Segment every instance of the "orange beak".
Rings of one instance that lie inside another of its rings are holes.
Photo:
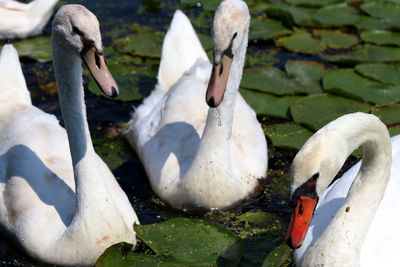
[[[313,198],[305,196],[300,196],[297,202],[297,205],[293,211],[293,213],[286,235],[286,241],[289,246],[294,249],[299,248],[302,244],[308,230],[311,219],[318,201],[318,198]]]
[[[119,91],[118,86],[108,69],[106,65],[104,60],[104,56],[97,51],[95,47],[90,47],[89,49],[85,49],[81,54],[82,58],[86,64],[90,72],[100,88],[106,95],[113,98],[119,95]]]
[[[213,67],[212,72],[208,86],[206,94],[206,101],[209,106],[213,108],[218,106],[222,101],[226,88],[227,82],[229,77],[230,69],[232,62],[233,58],[226,55],[223,55],[219,64],[214,64]]]

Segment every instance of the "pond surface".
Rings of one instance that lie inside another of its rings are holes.
[[[244,251],[240,266],[261,266],[265,258],[273,252],[280,260],[273,263],[284,266],[291,266],[291,251],[285,247],[281,248],[290,215],[290,209],[287,204],[290,180],[290,164],[296,152],[311,134],[331,120],[346,113],[357,111],[371,112],[378,115],[388,125],[392,135],[400,133],[400,72],[398,66],[400,59],[399,40],[395,32],[398,28],[400,16],[395,14],[384,17],[391,10],[381,6],[382,15],[375,12],[374,1],[348,1],[332,0],[328,1],[300,0],[274,1],[247,1],[252,14],[252,22],[246,66],[240,92],[255,110],[262,125],[268,141],[269,170],[267,179],[263,181],[256,195],[246,200],[240,206],[228,211],[192,212],[174,210],[161,201],[152,191],[143,168],[137,157],[120,134],[132,111],[155,86],[163,36],[167,30],[174,11],[179,8],[189,16],[209,56],[212,55],[209,33],[214,9],[219,1],[159,0],[128,1],[84,0],[80,1],[61,1],[57,7],[69,3],[80,3],[95,13],[100,22],[104,45],[109,67],[121,89],[121,94],[115,101],[102,97],[94,82],[84,76],[88,120],[96,151],[108,165],[127,194],[142,224],[153,224],[177,217],[200,218],[227,228],[244,240]],[[20,53],[25,77],[35,105],[47,112],[56,115],[63,125],[59,107],[49,47],[50,22],[41,37],[15,43]],[[6,237],[1,237],[0,248],[0,264],[19,266],[41,266],[7,241]],[[348,169],[360,155],[358,150],[343,169]],[[140,243],[136,251],[142,252],[149,249]],[[395,6],[400,4],[393,0],[383,3]]]

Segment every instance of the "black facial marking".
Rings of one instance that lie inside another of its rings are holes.
[[[319,173],[315,173],[312,177],[299,187],[296,190],[293,194],[289,204],[290,207],[295,208],[297,205],[298,200],[300,196],[306,196],[314,199],[318,199],[318,196],[316,192],[316,183],[319,176]],[[302,209],[302,205],[300,208]]]
[[[74,33],[81,35],[83,35],[83,33],[75,26],[73,26],[72,29]]]
[[[228,58],[233,58],[234,54],[233,56],[232,49],[233,41],[236,37],[237,34],[235,33],[227,49],[225,49],[225,51],[223,53],[224,55],[230,57]]]

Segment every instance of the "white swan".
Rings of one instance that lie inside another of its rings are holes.
[[[264,134],[254,112],[238,92],[247,45],[250,17],[247,5],[242,0],[224,0],[215,13],[213,29],[214,62],[211,79],[207,89],[212,67],[187,17],[180,11],[176,12],[164,41],[157,85],[152,93],[134,113],[131,124],[126,133],[127,139],[136,150],[144,166],[154,191],[164,200],[174,207],[197,206],[208,208],[228,208],[253,192],[258,182],[258,178],[265,177],[267,166],[267,146]],[[207,100],[212,109],[206,105]],[[204,99],[207,91],[206,101]]]
[[[31,256],[45,262],[66,265],[92,265],[103,251],[111,245],[123,241],[132,243],[136,242],[133,224],[139,221],[125,194],[106,165],[94,151],[86,118],[81,72],[81,56],[85,61],[92,74],[107,95],[112,96],[117,93],[116,84],[104,63],[102,45],[98,21],[92,13],[81,5],[66,5],[59,10],[53,21],[52,40],[54,65],[61,107],[66,127],[66,131],[60,126],[56,118],[32,106],[16,51],[11,45],[4,45],[0,58],[0,224],[9,236]]]
[[[296,266],[398,266],[398,252],[400,248],[400,200],[398,196],[400,191],[400,135],[392,138],[391,142],[385,125],[375,116],[362,113],[355,113],[343,116],[333,121],[321,129],[309,139],[296,156],[292,166],[292,202],[296,206],[287,234],[288,244],[295,248],[300,247],[295,252]],[[340,169],[346,159],[359,145],[363,145],[363,159],[329,187],[328,186]],[[319,202],[311,219],[318,197]]]
[[[52,15],[54,8],[58,1],[59,0],[35,0],[29,3],[22,3],[12,0],[0,0],[0,39],[5,39],[24,38],[40,34]]]

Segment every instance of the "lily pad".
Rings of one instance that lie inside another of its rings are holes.
[[[400,122],[400,104],[396,104],[396,105],[377,107],[372,109],[372,114],[373,114],[379,117],[385,124],[390,126],[391,125],[399,124]]]
[[[360,64],[355,67],[355,71],[363,76],[373,80],[394,85],[400,85],[400,70],[398,66],[391,64]]]
[[[370,110],[371,105],[361,102],[337,96],[326,94],[322,94],[318,95],[314,95],[302,98],[292,104],[290,108],[291,114],[295,122],[297,123],[306,125],[315,131],[319,129],[329,122],[345,114],[358,111],[367,112]]]
[[[336,49],[348,48],[353,46],[357,44],[358,43],[358,39],[356,35],[345,33],[339,31],[319,30],[314,30],[313,33],[315,36],[320,38],[322,42],[324,42],[328,47]]]
[[[367,42],[379,45],[389,45],[400,46],[400,33],[396,32],[387,31],[381,30],[373,30],[371,31],[363,31],[361,34],[361,38],[366,42]]]
[[[248,52],[246,58],[245,62],[245,66],[248,67],[256,65],[267,65],[271,66],[279,61],[276,56],[277,52],[273,50],[258,50],[254,52]]]
[[[400,27],[400,20],[396,20],[384,19],[362,16],[358,22],[354,24],[359,30],[388,30],[397,29],[397,31]]]
[[[371,16],[376,18],[385,19],[396,20],[400,20],[400,5],[393,3],[381,1],[371,1],[360,6],[361,10],[362,10]]]
[[[164,222],[150,225],[135,225],[135,230],[139,239],[152,249],[155,255],[141,254],[123,251],[121,248],[117,253],[113,247],[104,252],[97,262],[99,266],[112,266],[103,263],[113,263],[122,258],[125,266],[141,263],[143,259],[149,260],[149,262],[162,264],[165,262],[178,266],[217,266],[217,261],[238,263],[243,251],[243,247],[242,240],[229,231],[216,225],[197,219],[175,218]],[[140,254],[140,258],[136,257]]]
[[[328,61],[338,63],[348,63],[355,64],[365,62],[396,62],[400,61],[400,48],[394,47],[383,47],[372,45],[367,44],[365,45],[358,45],[353,49],[346,53],[334,54],[335,55],[321,54],[322,58]]]
[[[277,21],[268,19],[264,16],[260,17],[257,17],[251,21],[249,35],[249,40],[268,40],[277,38],[282,36],[289,35],[293,32],[292,31],[284,27],[280,21]]]
[[[264,262],[262,266],[263,267],[278,266],[282,266],[287,260],[287,259],[291,257],[292,251],[287,245],[286,242],[284,242],[269,253]]]
[[[264,67],[257,67],[245,68],[244,71],[242,80],[241,87],[249,89],[259,90],[259,91],[271,93],[277,95],[285,95],[304,94],[308,92],[293,78],[289,77],[285,73],[277,68],[270,66]]]
[[[297,7],[295,6],[289,5],[282,3],[276,3],[278,4],[273,4],[268,7],[266,11],[268,17],[281,20],[286,27],[291,28],[295,25],[307,27],[319,26],[319,23],[312,19],[312,14],[318,9],[312,8]]]
[[[47,36],[40,36],[15,42],[13,42],[13,46],[18,50],[19,57],[32,59],[39,62],[44,62],[51,61],[52,59],[51,37]],[[0,48],[1,50],[1,45]]]
[[[162,42],[165,33],[155,32],[153,33],[149,33],[131,34],[113,41],[113,47],[119,52],[123,53],[127,53],[134,56],[138,56],[154,58],[161,58]]]
[[[283,124],[279,124],[269,125],[264,128],[264,132],[271,140],[273,146],[276,147],[290,149],[299,150],[307,140],[313,133],[309,130],[299,125],[292,123],[285,123]]]
[[[379,104],[392,103],[400,100],[400,86],[394,86],[385,85],[369,79],[364,78],[356,73],[353,69],[339,69],[330,71],[324,74],[323,79],[323,86],[325,91],[344,96],[372,103]]]
[[[123,64],[119,64],[119,62],[114,61],[108,64],[108,68],[116,81],[119,87],[119,95],[114,99],[124,101],[139,100],[149,95],[155,86],[156,82],[155,78],[147,73],[136,69],[138,67]],[[103,96],[105,95],[100,89],[94,80],[95,79],[90,79],[88,87],[89,90],[96,95]]]
[[[306,31],[297,31],[292,35],[288,37],[283,37],[279,39],[276,43],[278,46],[281,45],[292,52],[308,54],[317,54],[322,52],[326,49],[326,45],[322,42],[312,37],[312,35]]]
[[[331,4],[336,3],[342,1],[340,0],[286,0],[284,1],[295,6],[314,7],[322,7]]]
[[[301,60],[288,60],[285,66],[286,72],[290,75],[294,76],[297,81],[306,88],[308,93],[313,94],[317,93],[321,93],[322,91],[320,84],[321,79],[323,75],[327,68],[324,64],[315,61]]]
[[[266,115],[279,118],[288,119],[290,118],[289,110],[290,104],[298,100],[299,96],[277,97],[269,94],[257,92],[249,90],[244,89],[240,89],[241,94],[246,101],[255,111],[257,115]]]
[[[344,3],[330,5],[322,8],[317,11],[312,15],[312,19],[317,21],[324,26],[335,27],[343,26],[352,25],[357,22],[361,18],[357,9]]]

